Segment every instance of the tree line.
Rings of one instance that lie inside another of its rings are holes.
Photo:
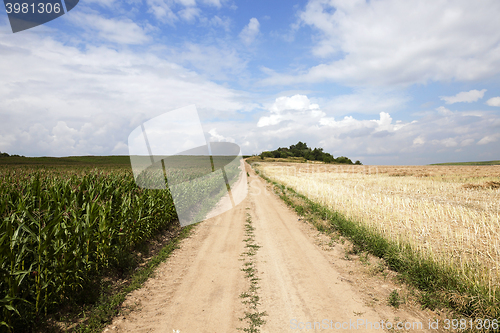
[[[299,141],[296,145],[292,145],[288,148],[284,147],[284,148],[281,147],[273,151],[265,151],[260,154],[261,159],[267,158],[280,158],[297,157],[301,157],[307,160],[316,161],[322,161],[326,163],[337,163],[348,164],[363,165],[359,160],[353,163],[352,160],[344,156],[341,156],[336,158],[329,153],[323,151],[323,148],[315,148],[313,149],[307,146],[307,144]]]
[[[0,157],[25,157],[20,155],[15,154],[13,155],[9,155],[9,154],[5,152],[1,152],[0,150]]]

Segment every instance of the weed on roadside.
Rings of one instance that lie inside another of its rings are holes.
[[[399,308],[399,306],[401,303],[401,299],[399,294],[397,290],[393,290],[390,294],[388,298],[388,304],[396,308]]]

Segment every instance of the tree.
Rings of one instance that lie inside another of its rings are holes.
[[[337,158],[336,157],[335,162],[345,164],[353,164],[353,162],[348,158],[344,156],[341,156]]]
[[[274,157],[273,153],[268,151],[264,151],[266,152],[262,152],[260,156],[261,156],[261,159],[263,159],[267,157],[267,158],[271,158]]]
[[[323,154],[324,156],[323,149],[324,148],[314,148],[314,149],[311,154],[314,160],[320,161],[323,160]]]
[[[325,153],[323,156],[323,162],[328,163],[332,163],[334,161],[334,157],[330,154],[329,153]]]
[[[307,146],[307,144],[300,141],[296,144],[292,145],[288,148],[284,147],[280,147],[273,151],[265,151],[260,154],[261,159],[264,159],[266,157],[283,158],[292,157],[302,157],[307,160],[311,160],[322,161],[326,163],[333,163],[333,162],[346,164],[350,164],[363,165],[359,160],[354,163],[348,158],[344,156],[336,158],[332,155],[328,153],[324,152],[323,148],[315,148],[313,149]]]

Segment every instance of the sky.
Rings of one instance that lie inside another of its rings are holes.
[[[303,141],[312,147],[321,147],[336,157],[345,156],[366,164],[389,165],[420,165],[443,162],[500,160],[500,1],[432,0],[411,1],[389,0],[120,0],[81,0],[72,11],[46,24],[13,34],[5,11],[0,10],[0,152],[29,156],[128,155],[128,136],[138,125],[167,112],[194,104],[199,113],[206,139],[215,142],[233,142],[240,146],[245,156]]]

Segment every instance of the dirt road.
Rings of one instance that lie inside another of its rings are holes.
[[[247,290],[249,284],[242,270],[242,254],[245,250],[245,239],[244,223],[249,213],[255,230],[255,241],[260,247],[255,258],[258,271],[260,305],[257,310],[268,313],[263,319],[267,322],[260,327],[260,331],[272,333],[305,331],[312,332],[354,329],[359,332],[372,331],[381,331],[380,323],[390,321],[395,326],[399,317],[408,322],[422,322],[424,330],[429,324],[420,313],[394,309],[384,304],[370,304],[368,295],[359,290],[367,290],[353,283],[355,276],[344,277],[347,273],[340,251],[325,250],[318,242],[317,234],[282,202],[279,198],[268,190],[264,181],[257,177],[249,167],[249,193],[246,199],[234,209],[200,223],[189,238],[185,239],[172,257],[158,268],[156,276],[148,281],[143,288],[132,293],[127,299],[125,306],[135,306],[135,310],[116,318],[104,331],[133,332],[177,332],[181,333],[226,332],[238,332],[238,328],[248,327],[244,321],[240,321],[248,307],[242,304],[240,295]],[[388,289],[387,282],[380,279],[369,295],[373,296],[381,286]],[[424,331],[416,323],[409,331]]]

